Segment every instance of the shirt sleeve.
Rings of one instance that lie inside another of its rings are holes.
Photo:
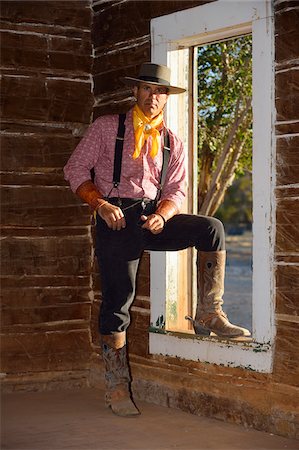
[[[95,122],[90,125],[85,134],[77,146],[63,169],[65,180],[70,183],[71,190],[75,193],[78,187],[84,182],[91,179],[91,170],[95,165],[100,155],[100,151],[102,142],[102,121],[99,117]]]
[[[182,141],[175,135],[169,130],[171,152],[165,182],[162,191],[161,200],[170,200],[174,202],[179,210],[180,210],[186,195],[187,182],[186,161],[185,154]]]

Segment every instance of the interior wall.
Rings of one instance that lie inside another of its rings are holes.
[[[87,361],[91,352],[90,333],[91,290],[90,286],[91,244],[88,210],[72,194],[63,178],[62,168],[91,120],[93,104],[91,69],[92,63],[91,25],[92,13],[89,1],[13,1],[1,1],[2,118],[1,185],[2,258],[1,281],[2,313],[1,317],[2,377],[6,387],[12,389],[25,389],[24,385],[45,387],[50,385],[80,385],[86,383]]]
[[[3,76],[2,129],[2,227],[2,371],[9,387],[23,390],[25,385],[43,388],[86,384],[93,347],[98,351],[97,315],[100,301],[100,288],[93,258],[88,208],[76,200],[63,179],[62,168],[90,121],[98,115],[126,110],[131,104],[130,90],[118,79],[124,75],[135,75],[141,63],[150,59],[150,18],[205,3],[198,1],[141,1],[95,0],[91,8],[90,1],[37,1],[2,1],[2,72]],[[139,272],[137,295],[132,311],[133,320],[129,333],[129,345],[136,396],[158,403],[292,437],[296,436],[298,428],[298,353],[296,344],[298,332],[298,165],[298,58],[299,38],[297,1],[275,1],[276,97],[277,119],[276,130],[277,150],[276,169],[277,232],[275,245],[276,295],[276,317],[277,333],[273,374],[263,374],[248,370],[150,355],[148,351],[150,255],[144,253]],[[92,374],[101,373],[100,360],[95,356]]]

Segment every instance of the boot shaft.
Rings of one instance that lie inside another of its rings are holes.
[[[126,335],[125,331],[120,333],[115,333],[111,335],[102,335],[102,348],[103,358],[105,366],[105,374],[106,386],[108,390],[113,390],[116,386],[123,385],[128,385],[130,381],[130,376],[128,364],[127,350],[126,343]]]
[[[219,336],[232,337],[232,338],[242,336],[246,337],[250,336],[249,330],[233,324],[229,321],[222,309],[224,288],[226,251],[219,251],[217,252],[198,252],[198,299],[195,320],[191,319],[196,334],[201,335],[208,335],[212,332]]]
[[[212,313],[216,311],[220,311],[223,303],[224,283],[225,273],[226,253],[225,251],[211,252],[205,252],[199,251],[198,254],[197,264],[198,274],[198,298],[196,316],[197,316],[203,313]]]

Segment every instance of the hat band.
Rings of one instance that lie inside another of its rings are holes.
[[[140,76],[139,79],[143,81],[153,82],[156,83],[161,84],[166,86],[170,86],[170,85],[169,81],[165,80],[166,79],[159,78],[148,76]]]

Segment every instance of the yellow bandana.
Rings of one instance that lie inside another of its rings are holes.
[[[135,150],[133,154],[133,159],[137,159],[140,155],[142,147],[149,136],[152,136],[152,147],[149,155],[153,158],[157,155],[159,149],[160,135],[159,131],[157,129],[163,122],[163,111],[161,111],[159,115],[151,119],[145,116],[139,107],[136,104],[133,109],[133,124],[135,136]]]

